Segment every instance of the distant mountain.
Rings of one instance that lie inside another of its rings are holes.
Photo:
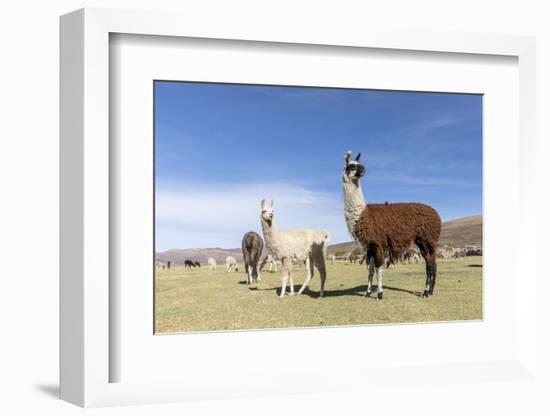
[[[482,215],[476,215],[448,221],[442,224],[442,230],[439,242],[439,246],[448,245],[456,247],[462,247],[468,245],[482,246]],[[156,254],[156,260],[163,262],[170,261],[174,264],[183,264],[185,260],[198,261],[205,265],[209,257],[214,257],[218,263],[224,263],[227,256],[234,256],[238,262],[243,262],[242,251],[240,248],[227,249],[217,248],[197,248],[193,249],[173,249]],[[328,250],[328,254],[332,254],[341,255],[354,250],[357,246],[355,242],[348,242],[329,245]]]
[[[448,221],[443,223],[442,230],[439,242],[439,245],[451,245],[455,247],[462,247],[468,245],[482,246],[482,231],[483,223],[481,214]]]
[[[339,256],[347,254],[347,253],[351,252],[355,249],[361,247],[356,243],[352,241],[351,241],[349,242],[339,243],[331,245],[328,246],[327,254],[330,255],[335,254],[333,255]]]

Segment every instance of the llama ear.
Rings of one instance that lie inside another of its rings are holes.
[[[359,152],[356,157],[355,160],[355,161],[359,161],[361,154],[361,152]]]
[[[270,206],[273,207],[273,200],[272,198]]]
[[[345,154],[344,158],[345,162],[345,166],[347,166],[349,162],[350,156],[351,158],[352,151],[350,150],[348,150]]]
[[[265,199],[262,199],[261,202],[261,208],[263,209],[265,205]]]

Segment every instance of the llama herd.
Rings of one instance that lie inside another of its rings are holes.
[[[396,267],[398,262],[413,264],[425,262],[426,281],[422,297],[428,297],[434,294],[437,272],[436,258],[445,258],[436,250],[441,231],[441,218],[434,208],[421,203],[392,203],[374,204],[366,203],[362,192],[361,179],[366,173],[366,168],[360,162],[360,152],[353,160],[351,150],[344,155],[344,169],[342,175],[342,181],[344,201],[343,212],[348,230],[360,249],[339,258],[351,263],[366,264],[368,268],[366,296],[370,296],[373,290],[373,277],[377,278],[376,299],[383,300],[383,268]],[[327,260],[334,264],[338,258],[333,254],[327,257],[327,251],[330,234],[327,230],[303,229],[279,230],[275,220],[273,201],[262,200],[260,206],[260,222],[263,234],[263,239],[258,233],[251,231],[244,234],[241,245],[247,284],[253,284],[261,281],[260,272],[267,265],[270,272],[277,271],[277,265],[280,265],[282,285],[279,297],[284,297],[289,286],[289,295],[294,295],[294,269],[296,265],[305,266],[306,274],[305,280],[298,291],[298,296],[306,289],[314,276],[314,269],[318,271],[320,278],[320,297],[324,296],[327,277]],[[234,256],[226,256],[226,269],[229,274],[238,271],[238,264]],[[207,264],[209,271],[217,270],[216,258],[209,258]],[[472,248],[465,251],[474,255],[481,254],[481,249]],[[459,251],[454,250],[454,255],[459,256]]]
[[[383,268],[406,257],[408,261],[417,261],[421,256],[426,264],[426,285],[422,297],[432,296],[434,292],[437,271],[436,258],[437,243],[441,232],[441,221],[437,212],[430,206],[418,203],[367,204],[364,199],[360,182],[366,171],[365,167],[360,163],[360,153],[352,160],[350,150],[344,156],[344,170],[342,176],[344,196],[344,215],[349,232],[365,253],[361,260],[368,264],[368,284],[365,296],[371,295],[373,276],[377,277],[377,300],[383,299]],[[303,263],[306,269],[306,278],[297,294],[301,294],[306,289],[314,275],[315,268],[320,274],[320,297],[324,296],[327,273],[327,248],[330,235],[329,231],[308,229],[279,230],[274,220],[273,200],[269,203],[262,199],[260,219],[264,240],[256,233],[250,232],[244,235],[242,245],[248,284],[259,281],[259,264],[264,241],[267,250],[274,260],[281,262],[282,287],[279,297],[284,297],[288,284],[290,289],[290,294],[294,295],[293,265]],[[349,254],[349,262],[359,261],[359,256]],[[415,244],[418,250],[411,250],[411,244]],[[330,260],[334,263],[335,257],[331,256]]]

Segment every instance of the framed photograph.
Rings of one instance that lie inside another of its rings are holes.
[[[536,383],[536,290],[520,290],[536,285],[537,274],[529,242],[535,241],[536,219],[528,214],[534,206],[534,40],[526,37],[467,34],[366,31],[359,35],[314,28],[307,32],[257,24],[243,25],[237,33],[229,22],[205,27],[186,15],[86,9],[61,17],[61,398],[81,406],[94,406],[368,390],[384,394],[384,385],[398,379],[402,390],[432,384],[522,382]],[[437,400],[452,394],[450,386]]]

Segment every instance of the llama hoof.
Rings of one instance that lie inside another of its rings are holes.
[[[296,294],[292,293],[289,293],[290,296],[294,296]]]
[[[429,297],[429,292],[428,290],[424,290],[422,297],[425,298]]]
[[[382,300],[383,298],[383,292],[378,292],[377,297],[378,300]]]

